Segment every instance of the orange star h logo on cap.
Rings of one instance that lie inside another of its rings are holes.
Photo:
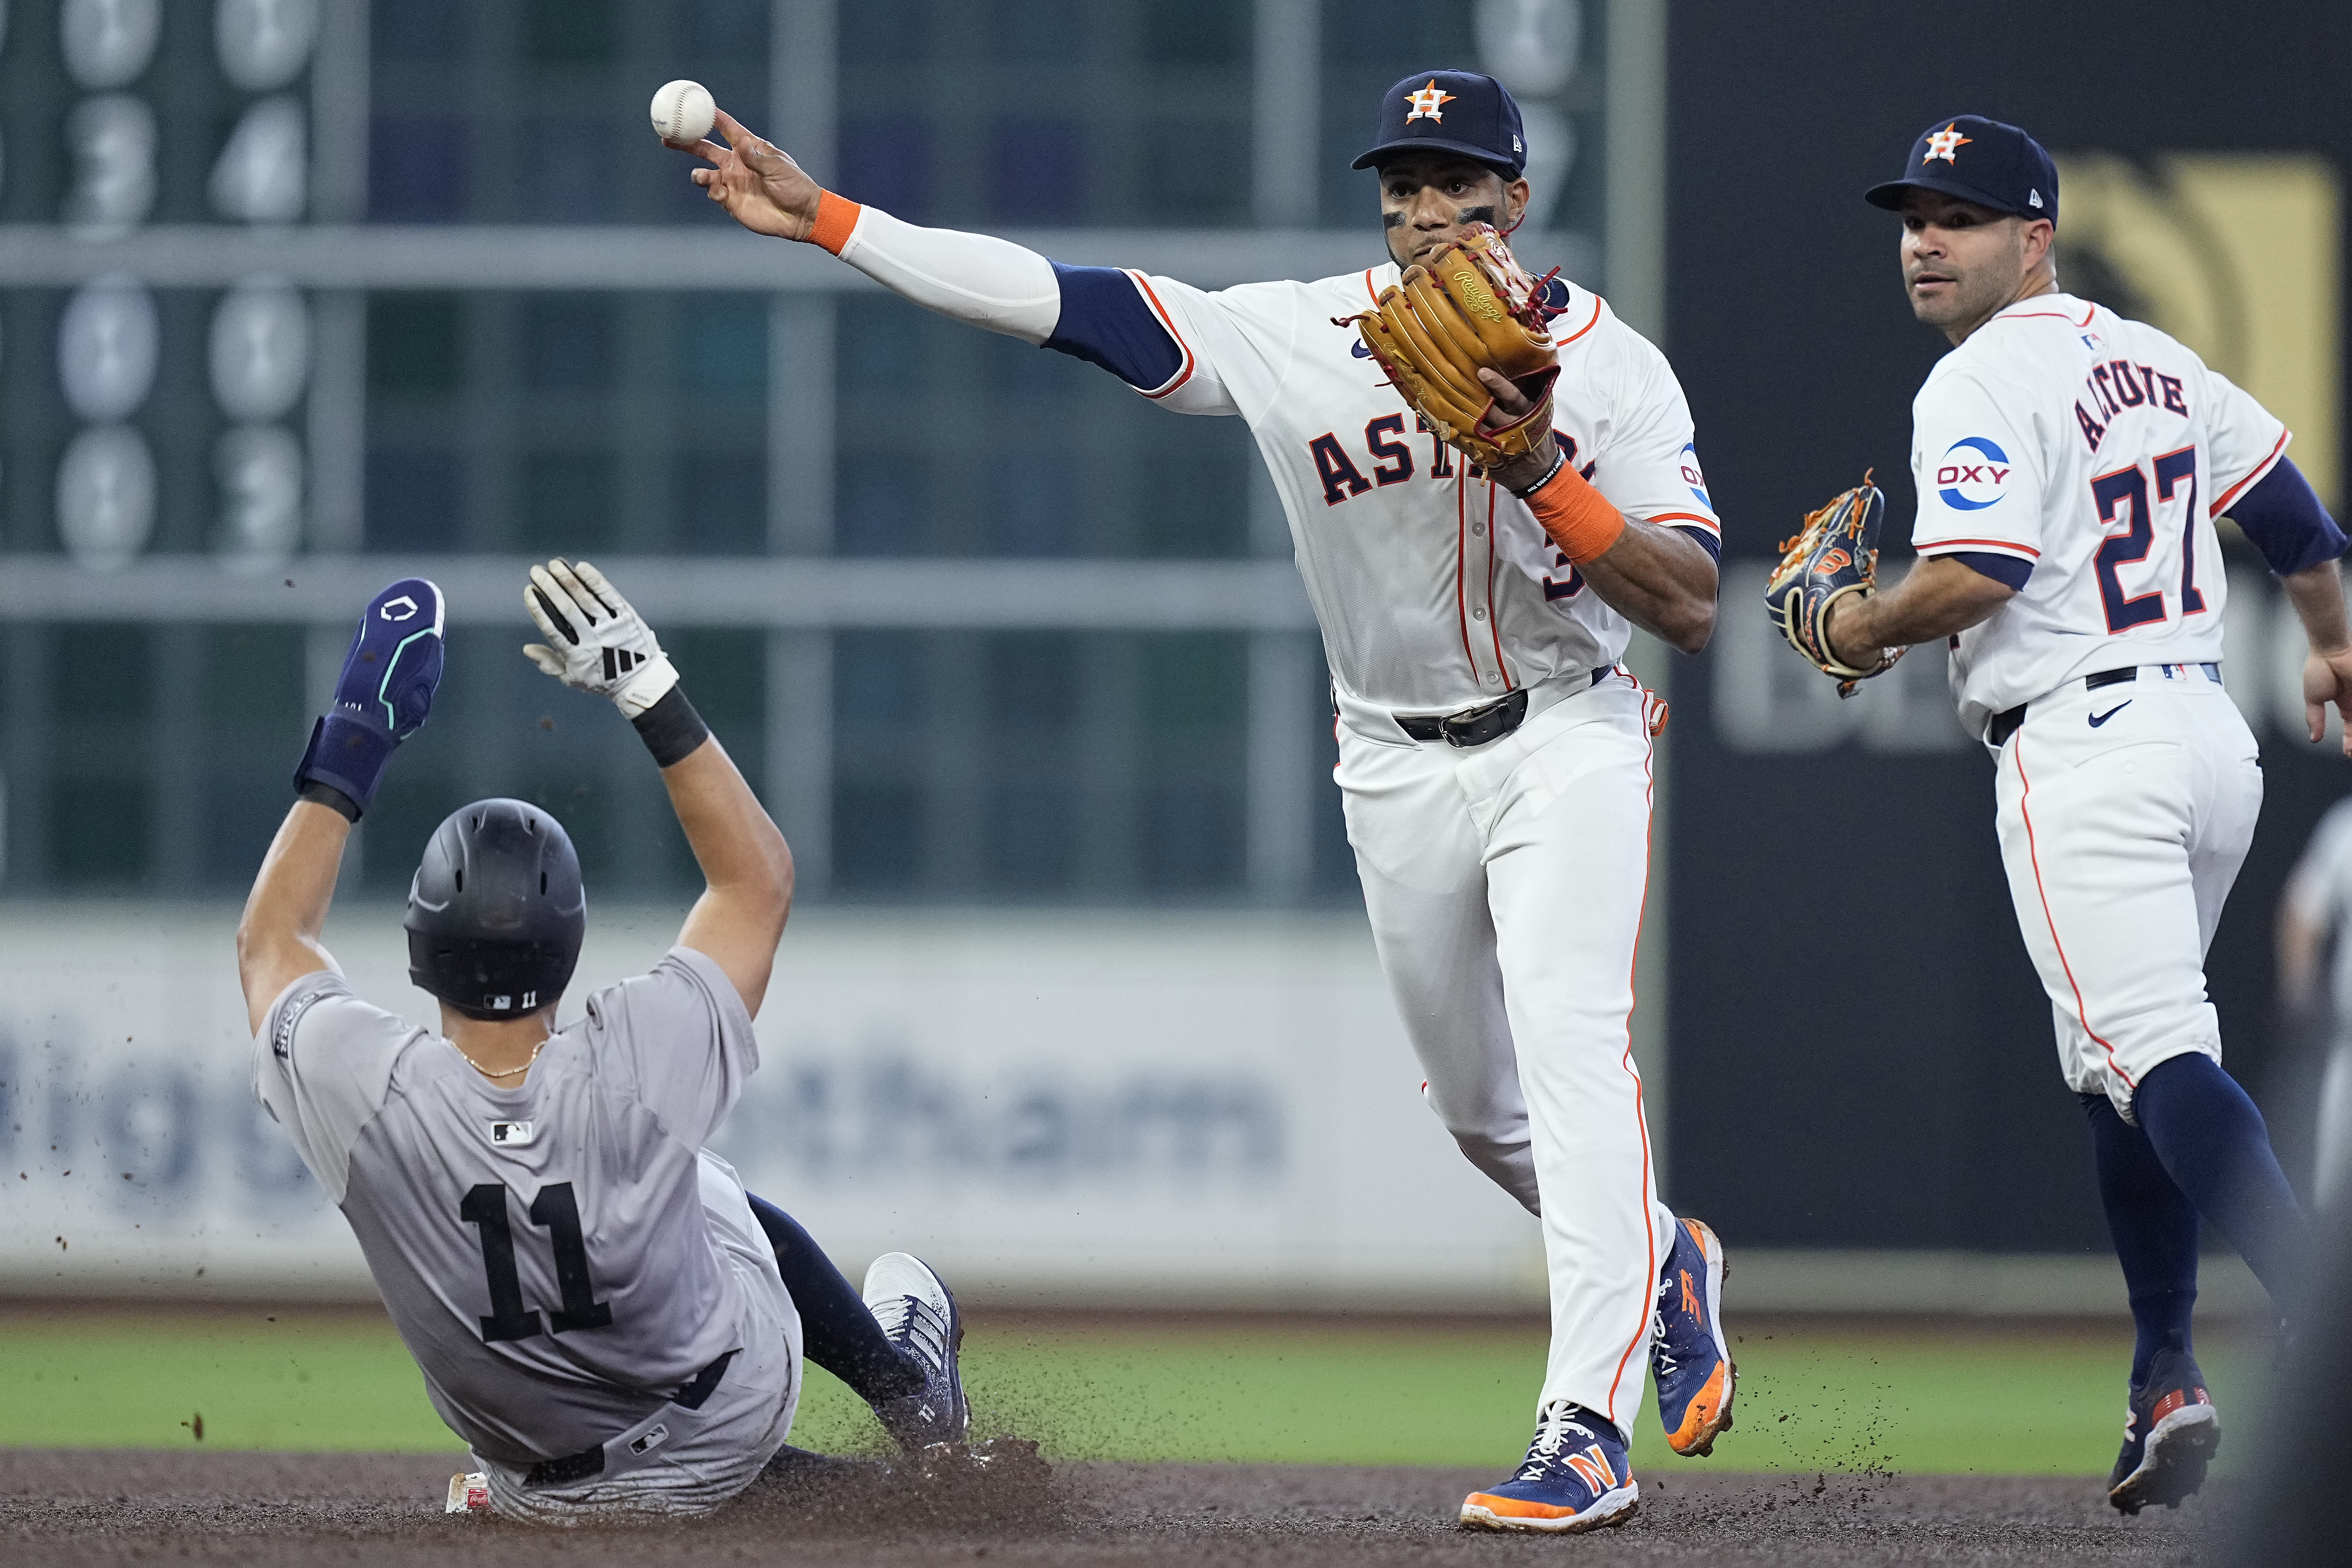
[[[1958,132],[1955,121],[1948,124],[1943,131],[1931,132],[1927,138],[1927,150],[1922,163],[1939,158],[1956,165],[1956,153],[1958,147],[1971,142],[1972,139]]]
[[[1425,87],[1408,95],[1406,100],[1411,107],[1411,111],[1406,118],[1408,122],[1415,119],[1426,118],[1442,123],[1441,106],[1456,96],[1441,91],[1433,77]]]

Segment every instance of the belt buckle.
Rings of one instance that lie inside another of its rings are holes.
[[[1461,733],[1494,710],[1495,703],[1485,703],[1460,710],[1453,713],[1441,715],[1437,721],[1442,739],[1453,749],[1467,749],[1475,743],[1463,739]]]
[[[1486,744],[1517,728],[1515,723],[1500,723],[1502,717],[1509,713],[1516,703],[1523,713],[1527,696],[1524,689],[1440,717],[1438,721],[1442,737],[1454,749],[1470,749]],[[1493,719],[1499,726],[1481,734],[1478,728]]]

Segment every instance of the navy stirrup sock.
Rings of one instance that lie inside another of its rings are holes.
[[[924,1369],[888,1340],[857,1292],[802,1226],[774,1205],[747,1193],[750,1206],[775,1254],[779,1269],[802,1321],[804,1352],[809,1361],[833,1373],[870,1404],[918,1392],[924,1386]]]
[[[2137,1334],[2129,1383],[2135,1389],[2145,1384],[2153,1356],[2167,1346],[2192,1355],[2190,1324],[2196,1295],[2200,1220],[2196,1207],[2173,1182],[2144,1131],[2125,1122],[2104,1095],[2082,1095],[2089,1122],[2098,1185],[2105,1218],[2126,1280]]]
[[[2296,1202],[2270,1145],[2265,1121],[2243,1089],[2210,1056],[2195,1052],[2168,1059],[2144,1076],[2133,1098],[2134,1115],[2174,1184],[2228,1238],[2263,1284],[2282,1314],[2296,1302],[2309,1255],[2309,1222]]]

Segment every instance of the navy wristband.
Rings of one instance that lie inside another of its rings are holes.
[[[338,711],[319,718],[292,781],[297,789],[314,782],[338,790],[362,811],[371,805],[383,772],[398,742],[390,733],[373,724]]]
[[[296,792],[299,799],[323,805],[337,812],[352,823],[358,823],[363,810],[350,795],[330,784],[316,781],[306,781],[299,785]]]
[[[667,693],[631,721],[652,753],[658,766],[666,769],[693,753],[711,734],[708,726],[684,695],[682,686],[673,686]]]

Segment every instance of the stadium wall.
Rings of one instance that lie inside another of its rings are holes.
[[[1024,1304],[1539,1310],[1544,1291],[1536,1224],[1462,1162],[1430,1114],[1360,919],[858,913],[817,910],[794,921],[760,1025],[763,1066],[715,1143],[756,1191],[796,1214],[848,1268],[895,1247],[929,1257],[976,1300]],[[134,903],[0,907],[10,985],[0,1009],[0,1161],[13,1190],[0,1210],[0,1294],[365,1298],[373,1292],[350,1232],[250,1094],[249,1041],[234,979],[232,908]],[[326,937],[360,994],[423,1022],[433,1018],[431,999],[408,985],[398,907],[360,904],[339,910]],[[659,960],[681,910],[598,910],[564,1017],[593,989]]]

